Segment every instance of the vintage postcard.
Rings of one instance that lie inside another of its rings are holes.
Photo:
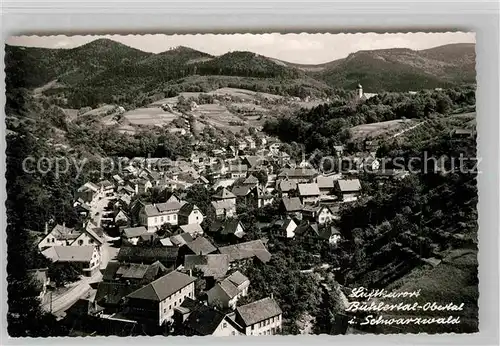
[[[142,335],[185,336],[221,336],[314,334],[473,333],[478,331],[478,204],[476,137],[476,75],[475,34],[466,32],[419,33],[163,35],[47,36],[11,36],[5,45],[8,274],[8,332],[11,337]]]

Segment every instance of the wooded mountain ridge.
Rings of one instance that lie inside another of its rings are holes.
[[[88,89],[94,89],[106,95],[121,96],[139,91],[146,93],[168,91],[171,85],[178,85],[179,91],[200,91],[198,86],[183,83],[184,78],[196,75],[208,78],[230,76],[233,83],[241,83],[251,78],[255,91],[274,91],[276,85],[283,85],[279,93],[300,96],[307,94],[314,96],[330,95],[335,89],[354,89],[360,82],[366,92],[405,91],[446,87],[475,83],[475,44],[452,44],[419,51],[399,48],[356,52],[343,59],[317,65],[304,65],[289,63],[250,52],[237,51],[215,56],[182,46],[157,54],[145,52],[108,39],[99,39],[72,49],[56,49],[14,46],[6,45],[6,82],[8,88],[34,88],[43,86],[50,82],[57,81],[57,91],[66,90],[84,92]],[[256,77],[260,83],[253,82]],[[288,88],[292,83],[295,88]]]

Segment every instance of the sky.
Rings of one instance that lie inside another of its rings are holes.
[[[351,53],[361,50],[396,48],[407,48],[418,50],[454,43],[475,43],[475,34],[466,32],[445,32],[443,33],[389,33],[381,34],[375,33],[335,34],[219,34],[175,35],[127,35],[71,36],[60,35],[54,36],[19,36],[7,38],[7,44],[25,46],[53,48],[73,48],[99,38],[108,38],[138,49],[149,52],[158,53],[180,45],[190,47],[214,55],[219,55],[232,51],[249,51],[269,57],[300,64],[319,64],[346,57]]]

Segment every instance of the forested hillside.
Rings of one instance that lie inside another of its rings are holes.
[[[266,92],[303,97],[310,96],[326,97],[335,94],[335,89],[354,89],[360,82],[367,92],[404,91],[448,87],[475,82],[475,60],[474,45],[452,45],[421,51],[414,51],[407,49],[393,49],[357,52],[344,59],[320,65],[306,66],[286,63],[250,52],[230,52],[217,57],[186,47],[179,47],[157,54],[147,53],[107,39],[99,39],[73,49],[52,49],[6,46],[7,88],[35,88],[57,81],[54,85],[45,88],[44,93],[57,96],[68,108],[93,107],[100,103],[118,103],[138,106],[145,96],[162,93],[166,97],[173,96],[182,91],[206,91],[228,86]],[[184,81],[195,76],[196,83]]]
[[[332,87],[340,87],[348,89],[354,89],[358,83],[362,84],[366,92],[419,90],[423,88],[449,87],[463,83],[475,83],[475,44],[452,44],[419,51],[407,49],[387,49],[367,51],[361,51],[350,54],[347,58],[338,60],[322,65],[318,68],[313,66],[304,66],[303,69],[309,70],[311,75],[324,81]]]
[[[338,99],[328,104],[320,105],[310,110],[302,110],[293,114],[268,121],[264,127],[264,131],[277,136],[285,142],[297,142],[303,144],[307,152],[318,150],[325,155],[332,154],[333,146],[350,142],[351,136],[349,129],[356,125],[373,123],[404,118],[409,119],[423,119],[434,114],[447,114],[475,104],[475,87],[464,87],[438,91],[421,91],[414,95],[403,93],[382,93],[361,103],[354,102],[351,96]]]

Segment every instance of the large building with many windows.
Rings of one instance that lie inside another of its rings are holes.
[[[245,335],[273,335],[278,333],[282,327],[282,311],[272,296],[263,299],[241,306],[237,307],[236,312],[235,320],[243,329]]]
[[[146,285],[126,296],[126,314],[135,320],[146,322],[153,322],[158,325],[173,321],[174,309],[182,304],[186,298],[194,299],[194,283],[197,278],[175,271],[173,271]]]
[[[172,225],[176,225],[179,223],[178,219],[180,210],[183,205],[183,203],[175,201],[170,202],[144,205],[140,212],[139,217],[140,223],[148,229],[148,231],[154,231],[160,228],[163,224],[167,223]]]

